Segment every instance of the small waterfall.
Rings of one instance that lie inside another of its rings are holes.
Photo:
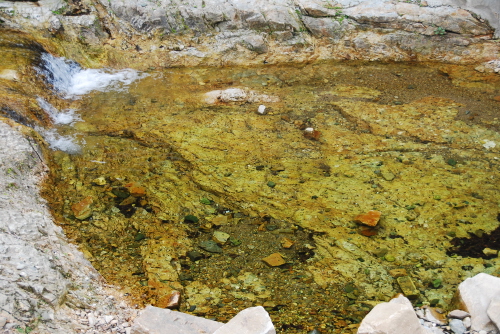
[[[48,102],[42,98],[38,96],[37,101],[39,105],[49,116],[52,120],[54,124],[71,124],[77,121],[82,121],[79,115],[75,113],[77,111],[74,109],[68,109],[64,111],[60,111],[58,110]]]
[[[59,94],[68,99],[74,99],[94,91],[124,90],[134,81],[148,75],[131,69],[118,70],[102,69],[84,69],[76,62],[60,57],[56,57],[45,52],[41,57],[42,62],[37,70],[53,88]]]
[[[118,70],[102,69],[83,69],[77,62],[60,57],[56,57],[48,53],[41,54],[41,61],[39,65],[36,69],[39,74],[43,76],[45,80],[58,95],[65,99],[77,99],[81,96],[89,93],[95,91],[125,90],[132,83],[136,80],[148,75],[131,69]],[[34,127],[45,139],[53,150],[60,150],[70,154],[78,154],[82,151],[80,144],[85,144],[82,139],[78,144],[75,137],[62,135],[58,132],[57,128],[49,129],[45,129],[41,127]],[[71,109],[60,111],[48,102],[42,98],[38,96],[37,101],[39,105],[49,116],[55,125],[71,125],[76,122],[82,120],[76,112],[77,110]]]

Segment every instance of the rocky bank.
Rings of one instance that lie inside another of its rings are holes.
[[[366,1],[358,0],[326,1],[317,0],[229,1],[122,0],[118,1],[72,0],[43,0],[36,2],[5,2],[0,3],[2,26],[22,30],[46,38],[58,38],[60,42],[59,53],[93,66],[101,64],[139,68],[207,65],[211,66],[242,65],[269,63],[308,62],[324,59],[398,61],[433,61],[459,63],[478,63],[498,58],[499,16],[500,6],[496,0],[473,1],[457,0]]]

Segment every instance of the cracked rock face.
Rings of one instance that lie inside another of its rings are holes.
[[[313,0],[246,1],[242,0],[192,0],[179,4],[172,0],[158,0],[154,1],[132,0],[107,1],[91,0],[68,4],[54,0],[40,0],[37,5],[27,2],[5,2],[0,5],[4,25],[36,33],[42,31],[58,34],[64,42],[65,53],[75,58],[81,53],[81,48],[92,47],[93,59],[82,57],[90,65],[105,63],[128,66],[139,55],[143,58],[142,67],[157,67],[211,65],[227,65],[296,62],[306,62],[323,59],[354,59],[396,61],[443,61],[457,63],[485,62],[499,56],[499,46],[491,39],[498,36],[500,4],[494,0],[467,2],[457,0],[425,1],[353,1],[347,0],[332,2]]]

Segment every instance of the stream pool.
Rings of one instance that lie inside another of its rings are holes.
[[[500,160],[499,109],[500,75],[477,72],[473,67],[440,64],[324,63],[275,66],[152,70],[148,73],[102,72],[98,75],[122,75],[120,85],[80,95],[61,93],[41,95],[56,116],[63,112],[64,123],[51,116],[53,133],[45,139],[59,141],[59,149],[72,145],[70,151],[52,150],[52,174],[42,190],[56,220],[108,282],[117,286],[136,304],[167,307],[180,292],[180,310],[225,322],[245,307],[265,305],[279,333],[304,333],[315,329],[330,333],[349,333],[375,304],[403,291],[416,303],[447,309],[457,285],[464,279],[480,272],[500,275],[498,228]],[[380,221],[373,228],[359,223],[355,217],[371,211],[381,212]],[[263,258],[273,255],[276,263]]]

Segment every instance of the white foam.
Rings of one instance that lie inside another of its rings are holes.
[[[52,150],[59,150],[65,152],[69,154],[81,154],[81,147],[76,143],[76,139],[70,136],[64,136],[59,134],[56,129],[47,130],[40,127],[35,127],[35,130],[42,135],[42,137],[46,140]]]
[[[73,109],[69,109],[62,111],[57,110],[55,107],[41,97],[37,97],[37,101],[39,105],[49,116],[55,124],[71,124],[77,121],[82,121],[79,115],[75,113],[77,111]]]
[[[134,81],[148,75],[131,69],[118,70],[104,69],[83,69],[76,62],[60,57],[55,57],[50,54],[46,53],[41,56],[43,62],[41,68],[38,68],[38,72],[45,76],[46,80],[60,93],[66,98],[78,98],[79,96],[87,94],[94,90],[98,91],[123,90]]]

